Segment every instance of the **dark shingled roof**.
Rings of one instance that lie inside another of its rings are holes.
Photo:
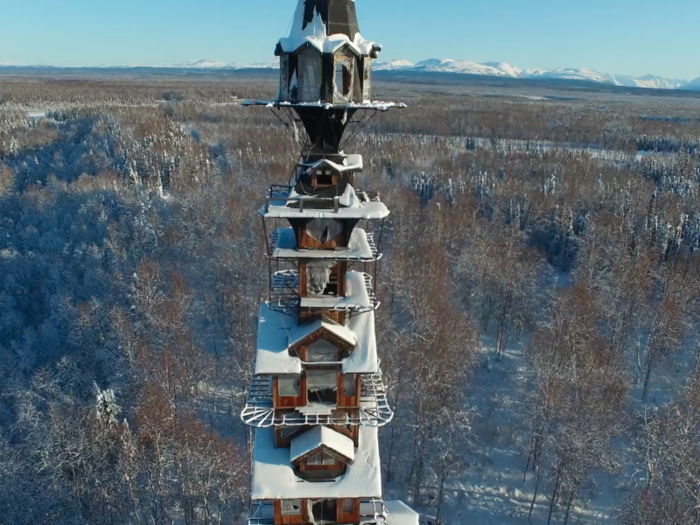
[[[326,26],[328,35],[339,34],[347,35],[352,41],[359,32],[359,27],[354,0],[299,0],[305,2],[305,7],[303,24],[302,29],[306,27],[314,18],[314,13],[318,12]]]

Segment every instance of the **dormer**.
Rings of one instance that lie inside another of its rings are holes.
[[[297,476],[307,481],[327,481],[335,479],[345,474],[349,465],[353,465],[355,458],[355,445],[352,439],[332,429],[322,426],[317,426],[291,440],[290,455],[290,461],[293,466]]]
[[[298,357],[306,364],[339,363],[350,355],[355,348],[357,341],[355,334],[349,329],[326,318],[322,318],[310,322],[290,332],[289,337],[289,351],[292,356]]]
[[[299,0],[289,36],[278,41],[275,53],[280,59],[280,80],[279,101],[291,103],[316,103],[342,105],[363,103],[371,100],[371,61],[379,56],[382,46],[366,40],[360,35],[354,0]]]

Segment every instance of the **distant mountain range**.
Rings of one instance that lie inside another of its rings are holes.
[[[465,60],[439,59],[429,59],[415,63],[405,60],[394,60],[386,62],[375,62],[374,71],[437,73],[446,73],[519,79],[550,80],[565,80],[591,82],[624,87],[633,87],[653,89],[688,90],[700,91],[700,78],[690,81],[649,75],[638,77],[602,73],[586,68],[558,68],[546,70],[536,69],[522,69],[503,62],[489,62],[481,63]],[[279,67],[277,61],[267,64],[227,63],[203,59],[198,59],[167,67],[145,66],[103,66],[98,69],[124,69],[135,68],[172,69],[227,70],[266,69]],[[53,68],[56,66],[18,66],[7,64],[0,64],[0,68]],[[80,68],[56,68],[60,69],[82,69]]]
[[[689,83],[687,80],[671,79],[650,75],[638,77],[600,73],[587,68],[559,68],[547,70],[535,69],[524,70],[506,63],[496,62],[477,63],[472,61],[444,59],[429,59],[414,64],[405,60],[397,60],[386,62],[377,62],[373,68],[378,71],[405,71],[434,72],[525,79],[550,79],[573,80],[601,83],[619,86],[658,89],[700,89],[700,79]]]

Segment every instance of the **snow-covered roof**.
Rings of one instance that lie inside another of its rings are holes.
[[[419,515],[405,504],[401,501],[387,501],[384,503],[386,510],[386,525],[419,525]]]
[[[354,463],[349,466],[345,474],[334,481],[326,482],[312,482],[303,480],[297,477],[290,462],[290,449],[275,448],[274,429],[257,429],[255,435],[252,493],[252,500],[315,499],[337,499],[382,498],[381,468],[378,441],[378,432],[377,428],[359,427],[359,446],[355,453]]]
[[[365,230],[359,228],[355,228],[351,235],[350,241],[347,248],[339,248],[332,250],[304,249],[298,250],[296,237],[293,228],[279,228],[276,234],[276,242],[273,248],[272,257],[278,259],[321,259],[344,260],[356,260],[371,261],[376,259],[376,253],[374,252],[370,243],[370,237]]]
[[[318,319],[302,325],[290,330],[288,337],[288,347],[293,348],[302,343],[312,335],[320,330],[324,330],[330,333],[354,348],[357,342],[357,336],[348,328],[339,324],[320,319]]]
[[[355,450],[353,441],[348,437],[330,428],[322,426],[315,426],[310,430],[298,436],[291,441],[290,456],[290,461],[293,463],[302,458],[324,447],[338,454],[342,457],[346,459],[348,463],[353,463],[355,456]]]
[[[344,10],[341,5],[334,9],[329,9],[327,0],[299,0],[290,31],[289,35],[279,41],[279,45],[284,53],[293,53],[303,46],[307,44],[315,48],[322,53],[333,53],[343,46],[347,46],[357,54],[367,56],[381,50],[381,46],[373,42],[365,40],[359,32],[355,10],[354,0],[341,0],[336,4],[346,4]]]
[[[289,350],[289,335],[298,325],[298,319],[296,315],[292,315],[271,309],[268,305],[263,303],[260,307],[260,311],[255,369],[255,375],[300,375],[302,371],[302,363],[299,358],[291,356]],[[346,374],[373,374],[379,371],[376,341],[375,322],[375,315],[373,311],[352,316],[348,325],[349,331],[353,333],[356,339],[355,348],[347,358],[342,361],[342,371]],[[363,275],[355,272],[348,272],[348,281],[355,281],[358,274],[361,280]],[[362,287],[366,298],[367,294],[362,281]],[[353,290],[360,283],[354,283]]]
[[[301,166],[308,172],[327,166],[336,171],[342,173],[350,171],[351,172],[358,172],[363,170],[363,159],[361,154],[350,154],[345,157],[342,164],[326,159],[321,159],[311,163],[301,163]]]
[[[340,207],[337,212],[333,207],[320,209],[306,206],[301,210],[299,206],[300,201],[307,201],[311,204],[318,199],[311,197],[304,197],[293,192],[289,194],[288,200],[276,199],[270,199],[268,208],[264,207],[260,209],[260,214],[267,218],[278,218],[282,219],[301,218],[344,219],[358,219],[376,220],[386,218],[390,213],[385,204],[377,200],[362,200],[354,207]],[[297,207],[288,206],[295,203]]]

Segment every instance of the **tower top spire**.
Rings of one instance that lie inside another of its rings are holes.
[[[359,55],[376,57],[381,50],[381,45],[365,40],[361,35],[354,0],[299,0],[289,35],[279,41],[276,53],[279,57],[284,53],[295,53],[301,46],[311,45],[323,53],[332,53],[344,45],[348,45]]]
[[[318,15],[326,28],[326,35],[343,34],[352,40],[354,40],[356,34],[360,32],[355,6],[355,0],[300,0],[293,24],[293,31],[298,30],[302,31],[310,24],[312,24]]]

